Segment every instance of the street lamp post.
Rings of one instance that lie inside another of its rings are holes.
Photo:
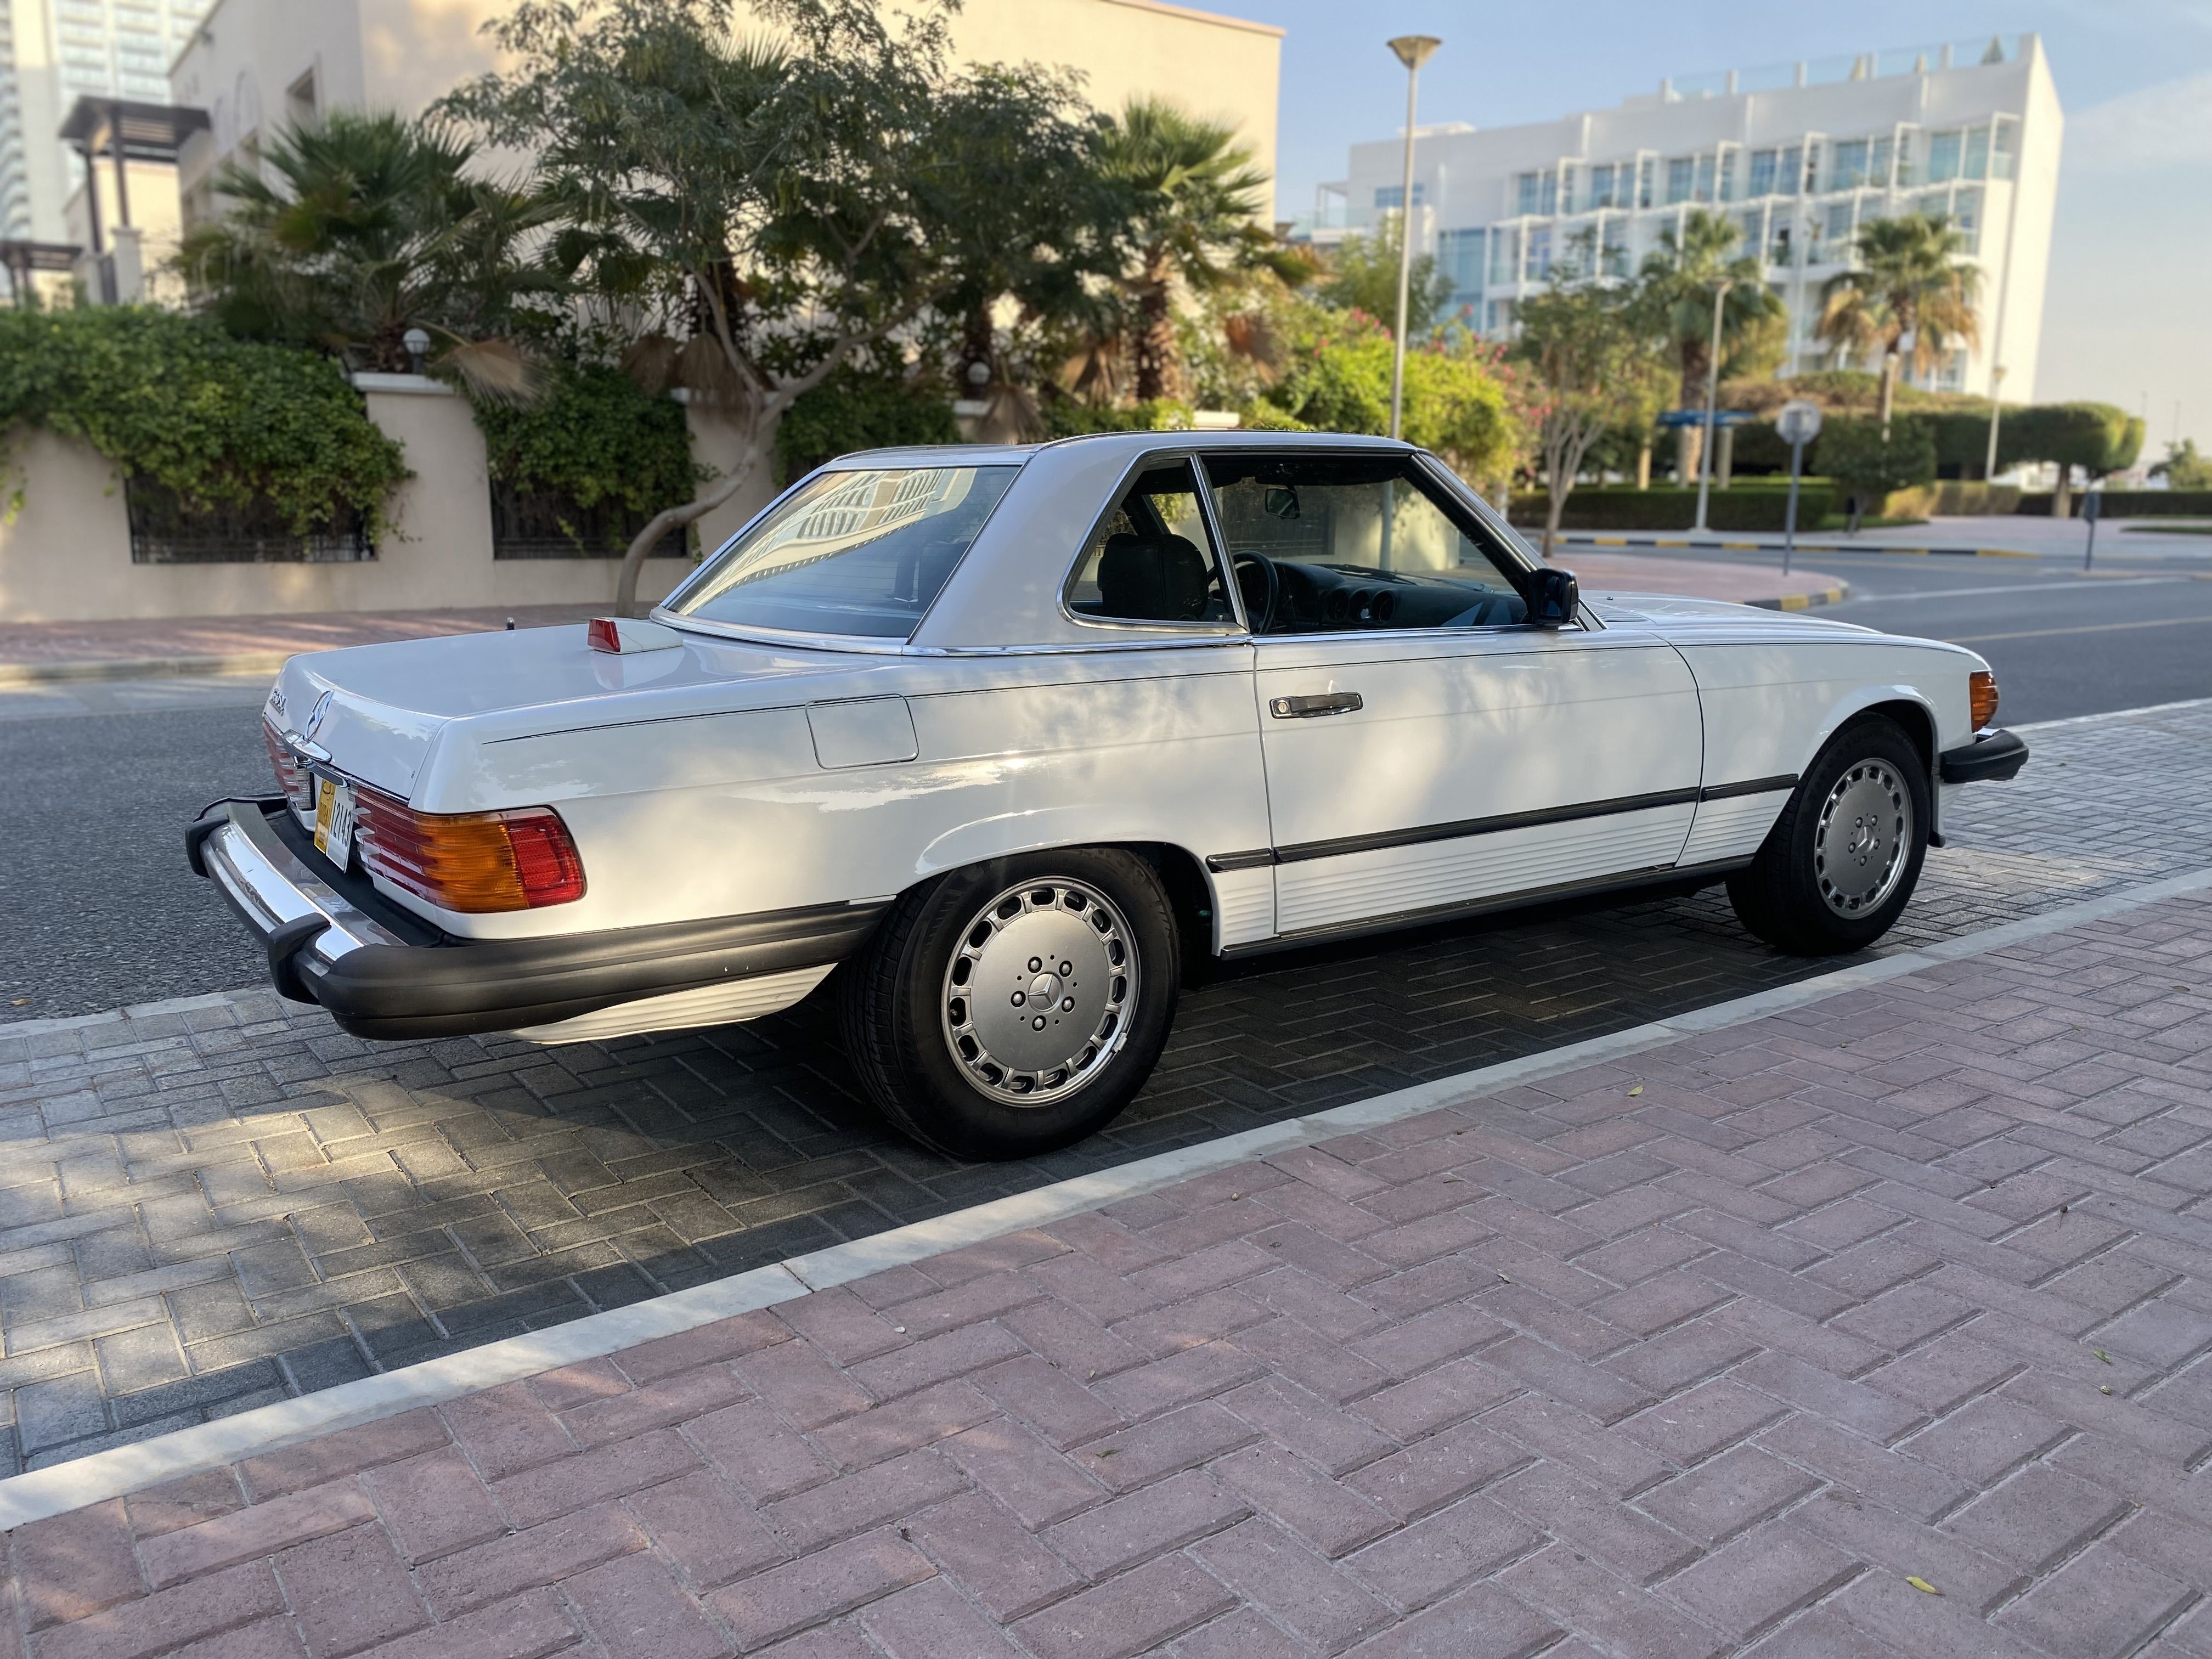
[[[1991,367],[1990,410],[1985,461],[1984,484],[1994,482],[1997,469],[2001,409],[1999,396],[2001,383],[2007,371],[2004,364],[1996,364]]]
[[[1401,209],[1401,244],[1397,289],[1391,399],[1389,435],[1395,440],[1401,435],[1413,234],[1411,209],[1413,186],[1418,74],[1420,67],[1442,43],[1435,37],[1412,35],[1391,39],[1387,44],[1408,71],[1408,84]]]
[[[1715,436],[1717,373],[1721,352],[1723,303],[1733,281],[1723,278],[1716,289],[1704,423],[1704,440],[1701,450],[1698,501],[1694,529],[1702,532],[1708,529],[1708,507]]]

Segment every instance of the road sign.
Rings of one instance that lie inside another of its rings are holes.
[[[1784,441],[1795,445],[1808,444],[1818,437],[1822,426],[1822,413],[1818,404],[1802,399],[1787,402],[1778,413],[1775,428]]]
[[[1666,410],[1656,418],[1655,424],[1661,428],[1703,427],[1707,416],[1702,409]],[[1737,426],[1751,422],[1755,417],[1745,411],[1717,410],[1711,417],[1716,427]]]

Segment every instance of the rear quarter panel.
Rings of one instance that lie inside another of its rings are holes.
[[[1083,655],[882,659],[865,674],[866,696],[902,697],[912,722],[911,758],[841,766],[837,750],[823,750],[805,704],[472,741],[465,720],[449,725],[441,738],[441,769],[455,784],[441,807],[553,805],[567,821],[586,865],[587,892],[578,902],[538,911],[441,921],[471,937],[520,937],[744,914],[894,895],[928,876],[996,856],[1060,845],[1153,841],[1194,854],[1267,845],[1267,808],[1248,645]],[[1217,927],[1249,938],[1273,931],[1270,872],[1215,878]]]

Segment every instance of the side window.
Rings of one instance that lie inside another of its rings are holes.
[[[1279,452],[1273,454],[1207,456],[1205,465],[1249,617],[1272,634],[1436,627],[1506,626],[1525,623],[1528,612],[1516,585],[1517,563],[1480,528],[1448,511],[1427,479],[1407,459],[1394,455],[1351,456]]]
[[[1200,504],[1194,472],[1187,460],[1154,465],[1138,476],[1086,547],[1070,580],[1066,601],[1077,614],[1108,620],[1155,623],[1232,623],[1234,615]]]

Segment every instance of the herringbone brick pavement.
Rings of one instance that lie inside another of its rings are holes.
[[[575,1654],[830,1659],[1366,1655],[2209,1656],[2212,1639],[2212,900],[2200,896],[1970,958],[1644,1055],[1249,1164],[583,1364],[316,1440],[17,1529],[0,1650],[38,1659]]]
[[[934,1156],[897,1137],[860,1098],[822,1007],[740,1026],[546,1049],[503,1037],[369,1045],[262,988],[214,1006],[19,1036],[0,1028],[0,1476],[646,1298],[1074,1175],[1674,1015],[1825,971],[1833,964],[1777,956],[1743,933],[1718,895],[1559,909],[1255,961],[1188,992],[1164,1060],[1137,1102],[1103,1133],[1044,1160],[977,1166]],[[2174,871],[2212,866],[2212,702],[2105,717],[2033,733],[2034,761],[2019,781],[1962,791],[1915,899],[1882,949],[1940,940]]]

